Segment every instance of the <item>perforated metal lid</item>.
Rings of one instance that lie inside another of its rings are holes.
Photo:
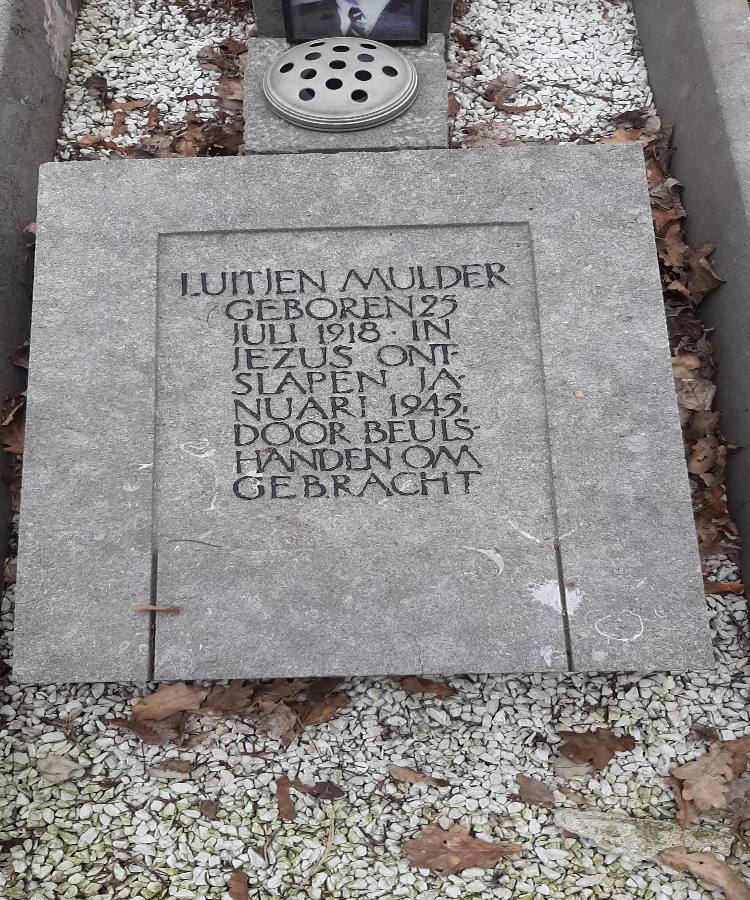
[[[369,128],[391,120],[403,113],[415,100],[418,90],[418,76],[412,63],[390,46],[363,38],[339,38],[317,40],[294,46],[277,57],[266,71],[263,84],[264,95],[271,108],[282,117],[302,127],[324,131],[353,131]]]

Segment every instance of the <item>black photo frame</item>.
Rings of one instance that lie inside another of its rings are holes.
[[[388,0],[381,6],[382,0],[283,0],[283,9],[286,38],[289,43],[297,43],[323,38],[353,36],[395,45],[418,45],[426,43],[428,32],[428,0]],[[344,9],[350,7],[351,30],[345,28]],[[378,16],[374,22],[366,22],[367,15]],[[357,25],[364,19],[366,23],[364,27]]]

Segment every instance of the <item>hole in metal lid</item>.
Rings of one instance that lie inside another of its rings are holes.
[[[368,71],[364,70],[359,70],[355,72],[355,79],[362,81],[369,81],[372,77],[372,73]]]
[[[305,59],[308,60],[315,60],[320,58],[322,53],[318,52],[312,52],[305,55]]]
[[[367,53],[362,53],[357,56],[357,59],[362,62],[371,62],[375,59],[371,54]]]
[[[355,102],[364,102],[368,99],[368,95],[366,91],[359,89],[352,92],[351,97]]]
[[[286,73],[290,71],[294,68],[294,64],[290,62],[286,63],[280,67],[279,71],[283,73]]]
[[[342,69],[346,68],[346,63],[342,60],[335,59],[329,62],[329,67],[333,69]]]
[[[394,77],[398,75],[398,70],[391,66],[386,65],[382,69],[384,74],[390,77]]]
[[[317,70],[310,68],[304,70],[300,73],[300,77],[307,80],[314,78],[317,74]]]
[[[308,101],[314,98],[315,94],[314,90],[310,88],[303,88],[299,93],[299,98],[304,101]]]
[[[333,47],[333,51],[342,53],[344,52],[348,52],[350,48],[348,46],[344,45],[337,45]]]
[[[331,90],[336,90],[342,87],[343,83],[340,79],[336,78],[331,78],[326,81],[326,87]]]

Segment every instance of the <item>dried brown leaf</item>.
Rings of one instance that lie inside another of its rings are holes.
[[[552,789],[538,779],[519,773],[515,776],[519,787],[519,794],[520,798],[524,803],[543,806],[551,808],[555,805],[554,796]]]
[[[520,848],[518,844],[503,845],[474,838],[462,825],[454,825],[448,832],[435,825],[426,828],[419,836],[404,843],[403,848],[413,867],[430,869],[445,874],[455,874],[469,868],[492,868],[501,857],[515,854]]]
[[[422,693],[433,694],[445,698],[455,695],[455,690],[445,683],[416,676],[405,676],[400,679],[400,687],[409,693]]]
[[[280,818],[284,821],[294,821],[297,814],[296,809],[290,795],[290,784],[289,779],[285,776],[280,776],[276,782],[276,797]]]
[[[567,756],[577,762],[584,763],[590,762],[597,770],[602,770],[617,752],[631,751],[635,746],[635,741],[630,735],[616,736],[611,730],[604,728],[582,733],[572,732],[560,732],[559,736],[564,740],[559,751],[561,755]]]
[[[114,138],[129,134],[127,124],[127,117],[124,111],[121,110],[116,112],[113,119],[113,123],[111,131],[111,136]]]
[[[498,77],[487,83],[482,95],[485,100],[493,105],[502,104],[509,100],[519,87],[521,80],[517,74],[507,71]]]
[[[208,799],[202,799],[199,803],[199,812],[205,819],[214,820],[218,817],[219,805],[216,800]]]
[[[319,699],[306,700],[299,703],[291,703],[290,707],[298,717],[302,727],[324,723],[329,721],[342,709],[350,704],[350,699],[346,693],[341,691],[335,691]]]
[[[0,445],[4,451],[10,454],[21,456],[24,451],[26,397],[23,393],[9,398],[0,407]]]
[[[249,900],[249,891],[248,878],[245,872],[240,869],[235,869],[229,876],[227,880],[227,892],[231,900]]]
[[[746,770],[750,749],[750,735],[730,741],[716,743],[697,759],[676,768],[672,771],[667,783],[674,791],[679,810],[680,821],[694,821],[698,813],[714,809],[725,809],[730,803],[730,791],[736,777]]]
[[[254,686],[241,680],[231,680],[228,686],[214,685],[200,706],[200,714],[216,717],[229,717],[248,713],[252,705],[255,690]]]
[[[292,742],[299,730],[299,721],[296,715],[285,703],[278,701],[262,700],[257,704],[256,723],[259,730],[278,740],[286,747]]]
[[[704,580],[704,588],[706,593],[722,595],[731,594],[740,594],[744,592],[746,585],[741,582],[721,582]]]
[[[158,106],[154,104],[149,106],[146,128],[149,130],[155,129],[159,122],[161,114]]]
[[[133,100],[121,102],[110,102],[106,104],[108,109],[113,110],[131,111],[145,108],[150,106],[151,102],[150,100],[145,100],[141,99],[139,100]]]
[[[145,743],[157,746],[162,746],[170,742],[179,743],[183,738],[186,721],[186,716],[181,712],[167,718],[156,721],[140,721],[121,718],[116,718],[108,721],[107,724],[133,733]]]
[[[147,720],[151,721],[166,719],[178,712],[198,712],[210,689],[194,684],[189,685],[184,682],[178,682],[174,684],[161,685],[156,691],[140,699],[134,706],[132,712],[135,719],[140,721]]]
[[[677,808],[677,819],[682,828],[686,829],[696,822],[699,817],[698,812],[693,804],[683,795],[681,783],[677,778],[669,777],[665,779],[666,785],[672,790]]]
[[[448,92],[448,116],[453,117],[457,115],[461,110],[461,106],[456,96],[453,92]]]
[[[388,764],[387,770],[392,778],[398,782],[403,782],[409,784],[421,783],[438,788],[449,787],[449,782],[444,779],[435,778],[431,776],[411,768]]]
[[[726,900],[750,900],[750,889],[740,876],[714,854],[706,852],[700,853],[692,853],[680,847],[664,849],[657,855],[661,864],[678,871],[687,871],[697,879],[710,887],[718,888],[724,893]]]

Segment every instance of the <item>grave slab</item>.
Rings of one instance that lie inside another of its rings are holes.
[[[265,73],[272,61],[290,46],[285,40],[270,38],[257,38],[249,42],[244,94],[245,129],[244,134],[246,153],[255,154],[446,148],[448,143],[447,122],[447,105],[448,91],[445,62],[443,57],[444,41],[442,34],[430,34],[426,46],[400,47],[399,52],[412,61],[419,77],[419,92],[412,106],[396,119],[375,127],[353,132],[324,132],[303,128],[285,120],[271,110],[264,97],[262,86]]]
[[[681,669],[711,666],[712,656],[674,394],[642,158],[637,146],[559,147],[435,151],[66,164],[42,168],[14,667],[20,680],[176,679],[369,673]],[[172,614],[135,611],[147,603],[176,608]]]

